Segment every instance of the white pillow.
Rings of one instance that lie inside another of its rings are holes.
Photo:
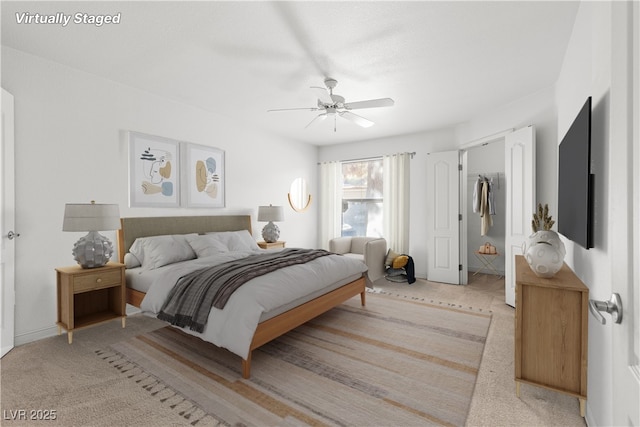
[[[208,236],[214,236],[227,247],[228,251],[249,251],[260,250],[255,240],[251,235],[248,230],[238,230],[240,231],[216,232],[212,232],[205,234]]]
[[[187,241],[195,253],[198,258],[206,257],[222,253],[228,252],[227,245],[214,235],[189,235]]]
[[[187,237],[192,235],[165,235],[161,236],[156,236],[140,238],[136,239],[130,249],[129,252],[139,260],[144,269],[153,269],[177,262],[184,261],[196,258],[196,254],[187,241]]]
[[[141,266],[141,263],[137,257],[133,254],[129,252],[125,254],[124,259],[125,267],[128,269],[139,267]]]

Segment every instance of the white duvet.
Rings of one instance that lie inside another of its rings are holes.
[[[356,279],[368,269],[362,261],[333,254],[318,258],[305,264],[290,266],[253,279],[242,286],[231,296],[223,310],[212,307],[204,332],[199,333],[183,328],[185,332],[198,336],[205,340],[247,359],[252,339],[258,323],[266,318],[271,317]],[[170,290],[181,276],[194,270],[247,256],[256,252],[231,252],[174,264],[163,269],[163,274],[155,277],[140,307],[144,312],[156,315],[160,310]]]

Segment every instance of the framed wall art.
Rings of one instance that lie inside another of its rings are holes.
[[[180,178],[179,161],[180,151],[178,142],[170,139],[134,132],[129,132],[129,207],[178,207],[180,203]]]
[[[225,152],[217,148],[202,145],[187,143],[183,143],[181,147],[183,182],[183,199],[187,208],[197,207],[214,208],[225,207]]]

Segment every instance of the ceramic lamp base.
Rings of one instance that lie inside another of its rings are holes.
[[[265,242],[272,243],[277,242],[280,234],[280,231],[276,224],[270,221],[262,230],[262,236]]]
[[[85,236],[79,239],[74,245],[72,253],[76,261],[84,268],[95,268],[103,266],[109,261],[114,252],[112,244],[107,238],[101,235],[96,231],[91,231]]]

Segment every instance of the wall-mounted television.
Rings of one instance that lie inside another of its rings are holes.
[[[558,217],[558,231],[567,238],[587,249],[593,248],[593,189],[594,177],[591,173],[591,121],[592,101],[590,96],[586,101],[563,138],[559,147]]]

